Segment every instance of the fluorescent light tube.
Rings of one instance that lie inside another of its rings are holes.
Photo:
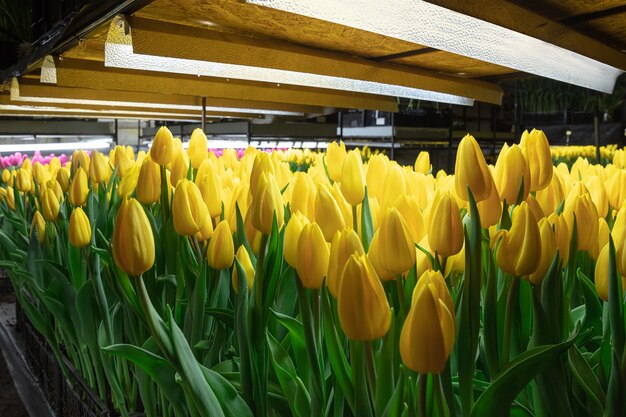
[[[246,0],[249,3],[297,14],[371,32],[492,63],[525,72],[608,93],[612,93],[616,79],[624,71],[566,49],[506,28],[420,0],[313,0],[303,1],[281,0]]]
[[[78,142],[44,143],[20,144],[6,144],[0,145],[0,153],[24,152],[45,151],[65,151],[82,150],[105,149],[109,148],[111,144],[111,139],[102,140],[82,141]]]

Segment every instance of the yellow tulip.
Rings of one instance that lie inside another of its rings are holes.
[[[118,196],[122,199],[128,198],[134,193],[138,183],[140,167],[136,166],[132,166],[127,173],[121,180],[117,188],[117,192]]]
[[[8,186],[6,190],[6,197],[7,203],[10,209],[15,210],[16,210],[14,189],[10,186]]]
[[[86,151],[82,150],[74,150],[71,160],[71,171],[74,176],[78,168],[82,168],[85,172],[85,173],[89,172],[90,163],[90,159]]]
[[[607,180],[606,185],[606,190],[609,203],[613,209],[618,210],[623,206],[626,199],[626,170],[618,170]]]
[[[329,256],[329,249],[321,229],[316,222],[304,226],[298,240],[296,266],[298,276],[303,286],[307,288],[320,289],[328,270]]]
[[[595,287],[599,297],[608,302],[609,286],[609,244],[607,243],[600,252],[596,264],[594,272]],[[622,291],[626,290],[626,277],[617,271],[619,277],[621,277],[622,285]]]
[[[159,165],[151,160],[150,158],[144,158],[139,172],[136,189],[137,198],[141,203],[150,204],[159,201],[161,193],[161,171]]]
[[[170,183],[172,187],[176,188],[179,182],[187,178],[189,163],[188,158],[185,153],[181,151],[177,151],[174,156],[171,166],[170,179]]]
[[[385,270],[380,261],[380,247],[379,243],[380,229],[378,229],[373,235],[367,255],[370,262],[372,266],[381,280],[386,281],[392,280],[396,278],[396,274],[392,272]]]
[[[45,220],[39,211],[36,211],[31,222],[30,233],[31,238],[35,230],[37,230],[37,234],[39,243],[42,244],[44,243],[46,224]]]
[[[555,233],[550,223],[546,218],[542,218],[538,224],[541,243],[541,253],[539,263],[537,269],[528,276],[528,280],[535,285],[541,285],[546,274],[554,258],[557,249],[557,245]]]
[[[518,276],[524,276],[529,275],[536,271],[539,266],[542,251],[539,228],[535,218],[526,202],[520,204],[513,209],[511,229],[507,230],[502,229],[497,232],[491,240],[493,246],[499,241],[499,245],[496,250],[496,262],[502,270],[512,275]]]
[[[398,210],[394,208],[389,208],[384,215],[379,230],[380,233],[378,251],[378,259],[383,269],[395,274],[402,274],[408,271],[415,263],[415,245],[408,229]]]
[[[438,193],[436,196],[429,214],[427,232],[430,248],[443,257],[449,257],[459,252],[463,246],[464,242],[464,231],[459,209],[455,200],[449,193]]]
[[[323,232],[326,241],[330,242],[334,236],[334,233],[339,230],[343,230],[347,226],[339,204],[334,197],[329,186],[326,184],[320,184],[318,188],[315,204],[315,220]]]
[[[586,194],[574,196],[570,201],[566,203],[563,213],[568,224],[569,230],[573,231],[574,216],[576,221],[577,239],[577,250],[591,250],[598,238],[598,213],[595,205],[591,199],[590,194]]]
[[[592,259],[597,260],[600,250],[608,243],[610,234],[610,230],[608,224],[604,218],[598,218],[598,237],[597,241],[594,245],[590,252]]]
[[[267,176],[271,173],[275,177],[275,172],[274,167],[271,160],[266,152],[260,151],[255,157],[250,175],[250,186],[251,194],[255,196],[258,185],[263,175]]]
[[[115,219],[112,242],[112,248],[113,258],[118,267],[126,273],[132,276],[139,276],[148,270],[153,266],[155,259],[155,244],[151,226],[142,206],[137,200],[131,198],[123,200],[119,208]]]
[[[216,172],[212,171],[204,176],[199,182],[196,182],[201,193],[204,201],[209,211],[211,217],[214,218],[221,215],[222,211],[222,206],[225,200],[224,191],[222,184]]]
[[[398,211],[402,217],[410,233],[414,243],[419,243],[426,233],[426,229],[421,211],[416,199],[413,196],[402,195],[395,201],[394,206]]]
[[[256,229],[264,234],[269,235],[272,230],[273,219],[276,218],[278,228],[280,229],[284,222],[284,208],[279,188],[274,175],[263,173],[258,183],[256,191],[253,195],[253,199],[250,209],[252,212],[252,223]]]
[[[356,206],[363,202],[365,190],[365,179],[363,174],[363,170],[361,156],[358,149],[354,149],[347,153],[342,166],[341,183],[340,188],[343,195],[347,202],[352,206]]]
[[[376,154],[368,162],[367,166],[366,181],[369,196],[378,199],[379,203],[383,201],[383,196],[385,181],[387,174],[389,162],[388,158],[383,154]]]
[[[234,244],[231,230],[227,221],[223,220],[217,225],[209,243],[207,250],[207,260],[209,265],[216,270],[227,269],[232,265],[234,258]]]
[[[447,277],[454,272],[459,274],[465,272],[465,244],[462,248],[457,254],[451,256],[447,259],[445,263],[445,267],[444,276]],[[418,269],[418,275],[419,273],[419,267]],[[429,267],[432,269],[432,266]]]
[[[193,130],[191,135],[188,148],[187,153],[191,162],[192,168],[198,169],[201,164],[204,160],[208,158],[208,141],[206,136],[204,132],[199,127]]]
[[[413,292],[411,306],[401,331],[399,345],[402,362],[410,369],[419,373],[441,373],[445,367],[448,358],[454,346],[456,327],[453,304],[445,282],[440,272],[430,270],[423,273],[417,282]]]
[[[536,192],[536,198],[544,213],[548,215],[556,211],[556,210],[563,201],[565,196],[562,184],[557,171],[554,171],[550,184],[545,188]]]
[[[235,256],[239,262],[242,268],[245,275],[248,291],[251,291],[253,287],[255,276],[255,270],[253,265],[249,254],[245,247],[242,244],[238,249]],[[234,290],[238,295],[239,289],[238,270],[235,266],[232,272],[232,285]]]
[[[32,186],[31,174],[30,171],[20,168],[17,172],[16,183],[17,189],[21,192],[28,192],[31,190]]]
[[[520,147],[528,164],[530,172],[530,178],[524,180],[530,182],[530,191],[538,191],[546,188],[551,183],[553,172],[553,166],[549,143],[543,131],[534,129],[529,133],[526,131],[522,134],[520,142]]]
[[[492,178],[492,190],[490,195],[487,199],[477,202],[477,209],[479,213],[481,227],[487,229],[491,226],[495,225],[499,222],[502,212],[502,206],[495,182],[494,183]]]
[[[525,201],[529,206],[537,222],[541,219],[545,217],[545,215],[542,209],[536,199],[532,194],[529,194]]]
[[[565,265],[569,259],[570,244],[571,238],[571,231],[564,216],[553,213],[547,217],[547,219],[553,228],[555,232],[556,242],[560,257]]]
[[[339,289],[341,276],[344,268],[350,256],[355,253],[359,255],[364,255],[364,250],[359,237],[352,228],[348,228],[341,231],[337,231],[332,241],[330,250],[328,270],[326,284],[332,296],[337,298]]]
[[[297,262],[297,256],[298,240],[305,225],[310,224],[309,220],[298,211],[297,210],[290,218],[285,229],[284,240],[284,258],[287,263],[294,268],[296,268]]]
[[[520,191],[520,187],[523,179],[524,186],[521,201],[525,200],[530,192],[531,178],[531,172],[520,148],[515,144],[508,148],[505,143],[498,157],[495,168],[494,177],[495,183],[501,199],[506,201],[509,204],[516,204]]]
[[[329,176],[333,181],[337,182],[341,180],[342,170],[343,164],[347,154],[346,150],[345,145],[342,140],[339,143],[335,142],[330,143],[327,148],[325,161]]]
[[[290,205],[291,213],[301,212],[309,221],[315,221],[315,211],[316,187],[311,176],[306,173],[300,172],[296,172],[292,180],[292,187]]]
[[[96,150],[94,150],[91,155],[91,162],[89,168],[89,176],[93,184],[99,184],[108,181],[112,174],[112,172],[108,162],[103,154]]]
[[[175,190],[172,205],[173,224],[177,233],[182,236],[192,236],[201,231],[207,227],[207,223],[212,223],[206,205],[197,186],[189,180],[184,179],[178,183]]]
[[[339,321],[346,336],[351,340],[370,341],[383,337],[387,332],[391,323],[391,312],[386,295],[378,277],[367,256],[354,253],[348,259],[340,279],[337,297]]]
[[[64,193],[68,190],[70,181],[69,174],[67,170],[63,168],[62,168],[58,170],[56,177],[57,181],[61,187]]]
[[[385,211],[394,204],[398,197],[407,193],[406,182],[404,174],[399,165],[393,163],[390,164],[384,184],[383,195],[381,202],[380,200],[381,209]]]
[[[55,221],[58,216],[60,208],[60,203],[59,198],[51,187],[47,187],[43,189],[40,197],[41,201],[41,207],[43,214],[44,218],[49,221]]]
[[[486,199],[490,196],[492,184],[490,179],[491,175],[480,147],[474,138],[468,134],[461,141],[458,147],[455,166],[455,187],[456,193],[463,201],[469,201],[467,187],[469,187],[476,201],[481,201]]]
[[[82,206],[86,204],[87,199],[89,191],[87,174],[80,166],[76,171],[70,185],[68,192],[68,199],[70,203],[74,206]]]
[[[428,174],[431,170],[430,157],[428,151],[421,151],[418,155],[414,164],[414,171],[424,174]]]
[[[588,179],[584,182],[588,190],[592,200],[596,207],[598,212],[598,216],[601,218],[607,217],[609,206],[608,196],[605,188],[604,183],[599,176],[594,176],[588,177]]]
[[[8,183],[11,178],[11,172],[7,169],[3,169],[2,174],[2,179],[3,183],[8,184]]]
[[[33,166],[32,169],[32,176],[37,184],[40,186],[46,183],[49,179],[49,174],[47,170],[41,163],[37,161]]]
[[[88,218],[81,207],[76,207],[71,214],[69,224],[69,240],[72,245],[79,248],[86,246],[90,243],[92,234],[90,222]]]
[[[158,129],[150,149],[150,156],[153,161],[160,165],[166,165],[172,162],[175,154],[175,143],[172,134],[168,128],[163,126]]]

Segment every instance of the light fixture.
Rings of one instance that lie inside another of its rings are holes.
[[[616,79],[624,71],[569,50],[509,29],[421,0],[321,0],[298,1],[284,0],[247,0],[248,3],[284,11],[359,29],[496,64],[525,72],[608,93],[612,93]]]
[[[304,72],[299,72],[279,69],[188,59],[134,53],[131,34],[126,31],[124,27],[127,23],[123,21],[113,21],[110,27],[105,46],[105,66],[146,71],[153,71],[232,79],[266,82],[276,84],[283,84],[346,91],[395,97],[403,97],[422,100],[463,105],[473,105],[473,99],[451,94],[400,85]]]
[[[0,153],[26,152],[43,151],[41,152],[60,151],[87,150],[100,149],[106,149],[110,147],[112,142],[110,138],[105,139],[101,139],[84,141],[72,142],[48,143],[15,144],[4,144],[0,145]]]
[[[47,111],[57,113],[69,113],[78,114],[82,113],[99,114],[105,115],[110,114],[120,115],[129,114],[144,116],[173,116],[182,117],[199,118],[200,114],[188,113],[173,113],[165,111],[161,112],[150,111],[107,109],[98,110],[78,108],[73,109],[50,106],[38,106],[24,105],[0,104],[0,111],[4,110],[9,111],[23,111],[27,112],[32,111]],[[205,117],[219,117],[214,115],[208,115]]]

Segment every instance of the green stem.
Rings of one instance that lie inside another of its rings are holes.
[[[416,408],[418,417],[426,417],[428,416],[426,408],[427,398],[427,374],[419,374],[418,381],[417,406]]]
[[[509,290],[505,312],[503,337],[502,356],[502,366],[506,365],[509,361],[513,318],[519,299],[520,277],[513,277],[513,281]]]
[[[374,359],[374,354],[371,341],[365,341],[363,344],[364,350],[364,354],[366,365],[367,374],[370,391],[371,396],[374,397],[376,390],[376,373]],[[374,398],[372,398],[372,403],[376,403]]]
[[[398,274],[395,281],[396,281],[396,287],[398,295],[399,301],[399,309],[403,321],[407,314],[406,299],[402,280],[403,280],[402,274]]]
[[[358,236],[358,223],[357,212],[357,208],[356,206],[352,206],[353,227],[354,230],[357,234]]]

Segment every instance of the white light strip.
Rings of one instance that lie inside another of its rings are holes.
[[[124,110],[108,109],[104,110],[84,109],[78,108],[74,109],[62,108],[50,106],[34,106],[26,105],[22,106],[18,105],[0,105],[0,110],[15,111],[39,111],[44,112],[48,111],[56,113],[72,113],[77,114],[84,113],[103,114],[101,115],[111,114],[122,115],[127,114],[131,114],[145,116],[162,116],[185,117],[200,118],[199,114],[174,113],[162,112],[153,112],[129,110]],[[215,115],[207,115],[207,118],[214,117],[222,117]]]
[[[96,119],[107,119],[130,120],[146,120],[150,121],[155,120],[165,121],[192,122],[198,123],[198,118],[176,118],[169,116],[150,116],[128,115],[126,116],[115,114],[108,115],[104,114],[51,114],[45,115],[29,113],[19,113],[3,114],[0,110],[0,118],[5,117],[12,117],[47,118],[62,118],[79,119],[83,118]]]
[[[24,152],[45,151],[60,151],[81,150],[104,149],[109,148],[111,144],[111,139],[102,140],[95,140],[75,142],[47,143],[19,144],[6,144],[0,145],[0,153]]]
[[[267,68],[185,59],[139,54],[135,54],[131,45],[105,42],[105,66],[141,70],[214,77],[236,79],[322,88],[397,97],[402,97],[437,102],[465,105],[473,105],[473,99],[449,94],[397,85],[315,74]]]
[[[303,1],[281,0],[247,0],[247,2],[367,31],[488,62],[608,93],[613,91],[615,80],[623,71],[579,54],[521,33],[420,0],[313,0]]]

